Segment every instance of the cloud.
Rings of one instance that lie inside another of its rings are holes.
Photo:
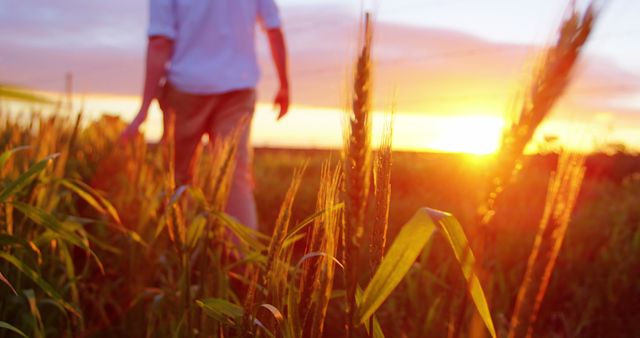
[[[145,2],[122,0],[101,1],[69,0],[35,6],[23,1],[13,0],[0,6],[0,31],[11,32],[0,36],[3,53],[0,57],[0,83],[12,83],[40,89],[58,91],[62,89],[64,72],[70,71],[75,74],[76,89],[81,92],[138,95],[142,85],[144,48],[147,18]],[[527,65],[535,57],[536,47],[491,42],[463,32],[378,22],[376,26],[375,53],[375,96],[378,109],[386,109],[392,101],[396,102],[398,110],[408,112],[442,114],[502,114],[525,79]],[[358,16],[338,5],[291,6],[282,8],[289,50],[294,103],[313,106],[343,107],[345,102],[346,85],[354,57],[358,31]],[[620,106],[619,102],[629,95],[640,91],[640,78],[624,71],[606,59],[589,55],[583,61],[575,82],[558,110],[590,113],[617,111],[626,116],[640,116],[640,107]],[[265,41],[261,38],[259,46],[263,77],[259,87],[260,99],[270,100],[277,83]]]

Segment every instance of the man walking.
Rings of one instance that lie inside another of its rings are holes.
[[[166,125],[168,115],[175,114],[175,156],[176,180],[180,185],[189,182],[193,170],[195,150],[204,133],[209,134],[210,139],[229,136],[240,120],[252,118],[256,97],[255,89],[259,76],[255,46],[255,28],[257,22],[266,31],[280,83],[274,102],[280,109],[278,120],[287,113],[289,104],[289,92],[286,49],[278,9],[274,0],[150,0],[150,13],[149,36],[143,97],[139,113],[123,133],[123,139],[132,138],[146,118],[149,107],[154,98],[161,96]],[[257,229],[257,217],[253,189],[252,166],[252,151],[249,139],[250,128],[246,128],[239,140],[236,166],[226,211],[247,226]]]

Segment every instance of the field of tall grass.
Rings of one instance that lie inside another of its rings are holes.
[[[522,152],[570,82],[572,70],[588,37],[598,12],[592,7],[571,11],[563,21],[557,39],[540,58],[517,102],[512,123],[504,132],[500,152],[490,157],[392,152],[393,114],[389,111],[379,149],[372,149],[371,131],[374,23],[366,14],[354,68],[349,110],[345,113],[344,144],[342,151],[304,151],[259,149],[256,154],[256,192],[262,231],[251,230],[224,213],[235,158],[235,137],[201,145],[193,184],[178,187],[174,180],[172,125],[168,125],[166,143],[148,145],[141,135],[131,142],[118,141],[125,124],[114,116],[83,124],[83,115],[41,114],[36,111],[26,124],[7,111],[0,116],[1,173],[0,208],[0,336],[137,337],[636,337],[640,332],[639,284],[640,258],[640,184],[635,157],[586,156],[567,152],[525,157]]]

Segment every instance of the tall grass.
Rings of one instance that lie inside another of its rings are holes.
[[[15,124],[7,117],[2,123],[4,153],[0,157],[2,180],[0,225],[3,251],[0,255],[4,282],[17,292],[3,299],[2,316],[11,320],[16,330],[24,330],[26,334],[38,337],[45,336],[45,327],[50,333],[81,332],[85,329],[82,306],[86,300],[82,287],[76,280],[88,277],[91,272],[90,266],[94,263],[100,274],[105,274],[104,266],[95,252],[99,249],[118,251],[95,238],[88,229],[96,221],[77,217],[78,207],[75,201],[83,201],[96,215],[104,217],[103,225],[120,230],[120,220],[112,205],[91,188],[81,182],[67,178],[74,150],[72,146],[78,134],[78,123],[71,123],[65,118],[36,116],[30,125]],[[59,310],[43,318],[37,306],[42,302],[49,302]],[[18,146],[23,142],[27,143],[32,137],[50,141],[34,147]],[[82,264],[78,266],[78,249],[82,254]],[[55,149],[60,143],[66,146]]]
[[[320,177],[321,184],[318,193],[316,208],[319,212],[324,211],[321,216],[314,220],[313,227],[306,233],[306,254],[303,260],[302,271],[299,288],[300,292],[299,315],[302,331],[297,332],[303,337],[318,338],[323,336],[324,325],[332,293],[336,267],[336,257],[339,244],[339,228],[342,217],[342,209],[334,210],[339,203],[339,198],[341,179],[341,168],[337,167],[332,171],[329,160],[322,165]],[[317,260],[311,260],[317,255]]]
[[[540,125],[549,115],[553,107],[565,92],[569,85],[577,62],[587,41],[591,34],[597,14],[593,2],[582,12],[575,8],[575,3],[571,3],[569,10],[569,15],[564,19],[559,28],[557,41],[540,57],[537,65],[532,71],[530,82],[523,92],[523,96],[516,102],[515,119],[503,133],[500,149],[498,153],[490,190],[486,203],[480,210],[482,215],[481,224],[489,224],[495,213],[496,204],[505,186],[522,167],[521,161],[525,148],[533,138],[535,132]]]
[[[347,337],[355,336],[353,323],[356,306],[356,292],[359,274],[360,258],[360,250],[365,228],[367,205],[369,197],[371,170],[371,150],[370,143],[371,139],[372,73],[372,66],[371,53],[373,34],[373,28],[370,13],[365,14],[360,45],[360,50],[355,68],[352,97],[352,110],[348,116],[348,128],[345,133],[344,142],[344,183],[345,219],[342,229],[342,236],[345,271],[345,283],[347,302]]]
[[[490,183],[489,194],[479,209],[478,223],[480,227],[479,242],[478,246],[480,254],[484,261],[483,279],[489,279],[495,270],[495,248],[491,249],[489,244],[495,241],[497,234],[490,226],[498,208],[501,202],[500,198],[507,185],[514,179],[523,166],[522,162],[526,146],[532,141],[535,132],[543,121],[548,117],[553,107],[563,95],[571,82],[571,78],[580,55],[592,31],[597,14],[593,2],[582,12],[575,7],[574,1],[569,6],[567,15],[560,24],[557,40],[545,52],[540,58],[531,75],[530,82],[524,90],[523,95],[516,101],[514,113],[515,117],[510,126],[504,130],[501,141],[501,145],[495,160]],[[522,321],[518,314],[511,323]],[[479,322],[477,315],[472,322]]]
[[[564,240],[565,235],[585,173],[584,156],[567,153],[563,153],[559,159],[557,171],[553,173],[549,183],[547,198],[544,211],[531,253],[528,260],[526,272],[518,292],[515,308],[511,318],[508,337],[512,338],[521,337],[533,337],[533,325],[536,321],[538,313],[552,274],[558,254]]]
[[[374,163],[375,173],[374,177],[375,197],[375,216],[372,229],[370,232],[370,246],[369,254],[371,270],[375,271],[383,259],[386,245],[389,220],[389,209],[391,201],[391,178],[392,156],[393,122],[393,111],[385,121],[380,148],[377,155]]]

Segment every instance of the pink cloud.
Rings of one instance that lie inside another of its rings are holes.
[[[48,5],[30,14],[28,5],[19,5],[9,23],[0,23],[0,30],[9,33],[0,37],[4,49],[0,59],[0,83],[12,83],[45,90],[62,90],[64,72],[71,71],[75,74],[78,90],[86,92],[137,95],[142,81],[146,17],[145,9],[138,4],[126,10],[120,9],[126,2],[98,4],[75,0],[63,9]],[[381,22],[376,25],[375,54],[375,96],[378,108],[386,108],[396,92],[398,109],[420,113],[447,113],[446,109],[483,104],[500,114],[526,74],[526,64],[531,61],[535,51],[534,47],[490,42],[466,33],[428,28],[397,25]],[[345,81],[355,53],[358,18],[338,7],[324,6],[302,6],[282,8],[290,54],[294,104],[339,107],[344,106]],[[640,79],[604,59],[587,55],[562,106],[589,111],[620,110],[622,114],[640,114],[632,108],[619,109],[615,101],[640,90]],[[263,77],[259,89],[261,100],[270,100],[276,85],[274,72],[263,40],[260,49]]]

